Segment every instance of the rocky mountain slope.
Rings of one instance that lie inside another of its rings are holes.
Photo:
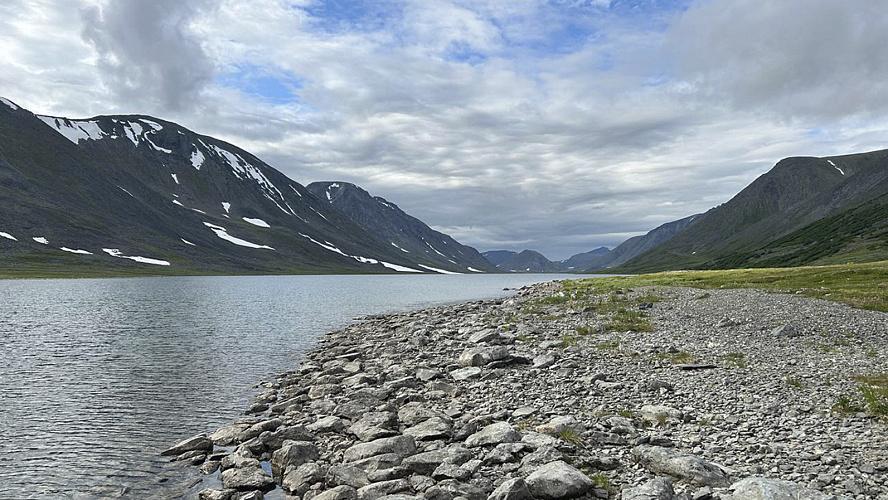
[[[567,259],[558,262],[567,272],[576,272],[596,268],[604,267],[604,263],[609,262],[611,254],[611,249],[604,247],[600,247],[590,251],[574,255]]]
[[[544,273],[553,272],[563,272],[562,266],[549,260],[544,256],[538,252],[530,250],[523,250],[500,263],[496,268],[501,271],[514,272],[540,272]]]
[[[226,142],[195,133],[176,124],[148,116],[101,116],[85,120],[35,115],[5,99],[0,102],[0,206],[5,214],[0,226],[0,263],[7,272],[20,274],[87,273],[255,273],[436,272],[420,266],[435,267],[436,260],[403,252],[385,235],[359,224],[252,154]],[[463,260],[456,251],[446,270],[468,272],[478,259]]]
[[[516,255],[517,255],[517,252],[508,250],[494,250],[490,251],[482,252],[482,256],[492,264],[495,266],[497,266],[503,262]]]
[[[391,242],[392,246],[402,252],[410,255],[421,268],[432,271],[463,272],[467,270],[474,272],[493,271],[494,267],[475,249],[461,244],[448,235],[433,230],[417,218],[410,216],[393,203],[383,198],[371,196],[367,191],[353,184],[342,182],[315,182],[305,187],[320,200],[325,200],[335,209],[373,234]]]
[[[825,158],[797,157],[781,160],[774,168],[757,179],[726,203],[707,212],[686,229],[667,241],[625,263],[620,270],[635,272],[698,267],[720,267],[719,263],[740,262],[735,256],[754,252],[793,232],[817,221],[855,207],[864,207],[888,192],[888,150]],[[798,259],[799,263],[808,263],[812,260]]]

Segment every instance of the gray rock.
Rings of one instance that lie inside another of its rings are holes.
[[[508,422],[496,422],[485,427],[481,430],[469,436],[465,441],[466,447],[474,447],[496,445],[502,443],[509,443],[521,441],[521,435]]]
[[[522,459],[521,464],[522,470],[528,471],[532,471],[546,464],[564,459],[564,455],[553,446],[541,446],[531,453],[525,455]]]
[[[801,336],[802,333],[795,327],[791,324],[785,324],[771,330],[771,334],[775,336],[791,338]]]
[[[532,500],[533,498],[525,482],[522,478],[513,478],[505,481],[501,484],[489,495],[487,500]]]
[[[445,463],[440,464],[432,473],[431,476],[433,479],[438,481],[446,479],[455,479],[459,481],[466,481],[471,477],[472,472],[466,469],[451,463]]]
[[[331,486],[347,485],[359,489],[370,484],[370,481],[365,471],[352,466],[333,466],[328,469],[325,479],[327,486]]]
[[[528,476],[525,481],[530,492],[535,498],[546,500],[554,500],[572,498],[583,496],[594,488],[594,482],[584,474],[575,468],[562,461],[556,461],[543,466]]]
[[[585,426],[574,417],[572,416],[556,416],[547,423],[537,426],[535,430],[539,433],[547,434],[553,436],[558,436],[559,434],[569,430],[580,434],[585,431]]]
[[[202,489],[198,494],[198,500],[230,500],[234,490]]]
[[[271,464],[273,476],[277,478],[282,477],[289,467],[297,467],[308,462],[316,461],[319,457],[318,449],[314,443],[306,441],[286,441],[281,448],[272,454]]]
[[[548,447],[554,447],[558,446],[562,443],[559,439],[552,436],[531,431],[523,432],[521,441],[533,448]]]
[[[370,412],[365,414],[349,428],[349,431],[356,436],[362,441],[372,441],[380,438],[393,436],[397,434],[398,420],[397,415],[393,412]]]
[[[465,349],[458,359],[460,364],[467,367],[476,367],[483,366],[490,363],[501,360],[508,359],[509,355],[508,349],[501,346],[495,347],[486,347]]]
[[[412,473],[409,468],[402,466],[397,466],[368,473],[368,477],[371,482],[378,482],[387,481],[395,479],[407,478]]]
[[[548,354],[544,354],[533,358],[532,363],[532,368],[543,369],[549,368],[555,364],[556,360],[555,356]]]
[[[402,464],[403,457],[394,453],[388,453],[386,454],[378,455],[349,463],[349,465],[363,470],[369,474],[376,471],[393,468]]]
[[[479,367],[472,366],[454,370],[450,372],[450,376],[456,381],[460,381],[477,378],[480,378],[482,370]]]
[[[640,416],[644,419],[654,423],[664,422],[673,423],[680,423],[684,418],[684,413],[677,409],[661,405],[643,405],[640,410]]]
[[[451,437],[452,433],[452,424],[449,418],[444,418],[436,416],[428,419],[416,425],[405,430],[404,434],[412,436],[417,440],[423,441],[426,440],[445,439]]]
[[[486,493],[478,487],[470,483],[466,483],[454,480],[444,480],[439,482],[437,486],[441,489],[450,493],[454,498],[458,497],[462,497],[468,500],[486,500]]]
[[[360,488],[357,492],[357,496],[358,500],[376,500],[381,497],[412,490],[408,481],[404,479],[393,480],[375,483]]]
[[[313,500],[357,500],[357,493],[355,489],[349,486],[343,485],[342,486],[338,486],[323,492],[314,497]]]
[[[632,454],[644,467],[655,473],[668,475],[695,483],[702,486],[713,486],[720,487],[727,486],[732,482],[727,470],[720,466],[706,461],[696,456],[682,453],[672,449],[654,446],[642,445],[633,448]]]
[[[264,433],[258,437],[267,449],[271,450],[280,449],[285,441],[314,441],[314,436],[304,427],[300,425],[294,426],[282,426],[271,432]]]
[[[434,379],[438,378],[442,375],[441,371],[429,369],[421,368],[417,370],[415,374],[416,378],[423,382],[427,382]]]
[[[473,334],[468,338],[468,342],[473,343],[491,343],[500,340],[501,338],[500,334],[496,330],[492,329],[486,329],[477,332]]]
[[[310,431],[320,433],[327,432],[331,432],[338,433],[343,431],[345,426],[343,419],[335,416],[329,416],[320,418],[315,422],[305,427]]]
[[[670,478],[658,477],[648,481],[642,485],[632,488],[622,490],[622,500],[674,500],[675,494]]]
[[[264,495],[262,491],[246,491],[244,492],[237,492],[232,495],[231,500],[264,500]]]
[[[242,433],[254,424],[251,423],[236,423],[220,428],[208,436],[217,446],[226,446],[240,443]]]
[[[254,490],[269,491],[275,487],[275,481],[260,468],[232,468],[222,472],[220,477],[223,488],[229,489],[233,489],[241,491],[246,490]]]
[[[832,500],[836,497],[787,481],[760,477],[749,477],[734,483],[731,487],[733,494],[730,498],[734,500]]]
[[[416,454],[403,460],[402,465],[419,474],[427,475],[432,474],[435,469],[442,463],[451,463],[457,465],[461,465],[472,459],[473,453],[469,450],[460,446],[452,446],[445,448]]]
[[[416,447],[414,437],[407,435],[401,435],[387,438],[382,438],[369,442],[356,444],[346,450],[343,457],[344,462],[351,462],[383,454],[394,454],[404,458],[416,453]]]
[[[275,419],[264,420],[253,425],[246,429],[239,438],[240,442],[244,442],[258,437],[265,432],[273,432],[284,423],[280,418],[273,418]]]
[[[199,434],[199,435],[188,438],[179,442],[173,446],[161,452],[161,456],[177,456],[188,452],[199,451],[206,453],[212,452],[214,445],[213,441],[205,434]]]
[[[281,482],[282,489],[290,493],[293,493],[299,496],[303,495],[314,484],[323,480],[325,476],[325,472],[323,468],[316,463],[312,462],[303,464],[297,467],[291,467],[285,473]]]
[[[426,404],[415,402],[404,404],[398,411],[397,418],[406,425],[413,426],[421,423],[431,418],[436,417],[445,419],[449,421],[448,417],[442,413],[429,408]]]

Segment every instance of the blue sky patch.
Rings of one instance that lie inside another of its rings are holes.
[[[253,65],[241,65],[233,72],[220,74],[216,79],[217,83],[223,86],[236,89],[244,93],[255,96],[266,102],[274,104],[288,104],[300,102],[298,92],[302,87],[302,80],[290,73],[281,71],[273,71]]]

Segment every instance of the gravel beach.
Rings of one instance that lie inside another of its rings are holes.
[[[745,290],[702,290],[683,288],[645,288],[570,301],[559,281],[522,288],[512,297],[369,318],[327,335],[299,367],[266,383],[246,417],[212,434],[192,437],[163,452],[181,463],[198,466],[208,479],[201,500],[256,500],[273,490],[287,499],[318,500],[513,500],[585,498],[636,500],[649,499],[856,499],[888,500],[888,423],[874,415],[860,388],[888,371],[888,314],[795,295]],[[623,313],[642,322],[623,331],[613,317]]]

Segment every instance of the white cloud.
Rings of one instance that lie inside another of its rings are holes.
[[[754,10],[738,0],[699,1],[688,9],[626,8],[620,2],[517,0],[383,0],[323,5],[320,1],[241,0],[169,2],[20,1],[0,6],[0,82],[5,96],[35,111],[77,116],[122,112],[154,114],[245,147],[300,182],[344,179],[395,202],[408,212],[480,250],[534,248],[555,259],[621,241],[626,237],[722,203],[784,156],[836,154],[884,147],[887,60],[881,50],[888,32],[875,0],[864,0],[853,10],[829,0],[766,2]],[[292,102],[268,101],[221,78],[242,73],[245,82],[279,74],[292,80]]]

